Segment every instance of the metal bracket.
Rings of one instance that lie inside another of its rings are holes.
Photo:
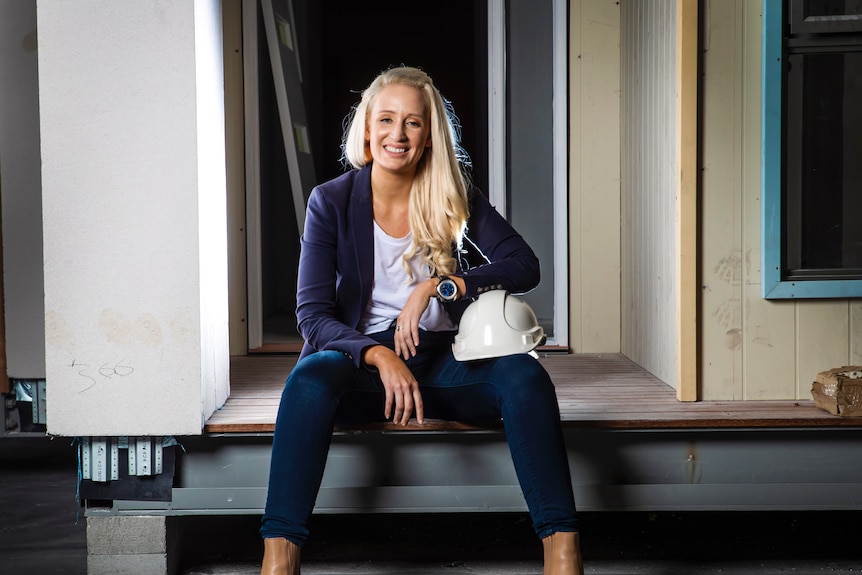
[[[174,438],[152,437],[134,437],[121,436],[117,437],[85,437],[79,439],[80,468],[81,478],[98,482],[114,481],[120,478],[121,456],[125,462],[124,471],[127,476],[146,476],[157,475],[163,472],[164,447],[176,445]],[[126,451],[125,455],[121,455],[121,450]]]
[[[78,437],[79,473],[79,495],[81,500],[116,500],[171,501],[175,468],[175,451],[170,448],[179,444],[171,437]]]
[[[2,428],[0,428],[0,437],[5,435],[34,434],[44,435],[47,421],[46,410],[46,383],[44,379],[10,379],[11,388],[10,393],[0,395],[2,399],[2,406],[0,406],[0,415],[2,415]]]

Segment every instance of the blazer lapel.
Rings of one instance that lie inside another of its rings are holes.
[[[361,305],[360,314],[371,295],[373,280],[373,208],[370,183],[371,170],[369,165],[362,169],[354,181],[351,197],[349,214],[352,232],[353,246],[360,289],[360,297],[359,301]]]

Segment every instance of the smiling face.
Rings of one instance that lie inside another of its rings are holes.
[[[366,128],[366,137],[374,163],[375,168],[383,169],[391,173],[412,176],[426,149],[431,146],[430,129],[430,114],[427,108],[422,94],[419,89],[401,84],[391,84],[381,89],[372,103]]]

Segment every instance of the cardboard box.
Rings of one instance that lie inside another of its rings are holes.
[[[847,416],[857,416],[862,415],[862,366],[843,366],[820,372],[816,377],[811,390],[815,403],[818,407],[836,415]]]

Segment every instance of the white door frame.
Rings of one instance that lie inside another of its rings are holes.
[[[554,336],[546,343],[557,346],[568,346],[568,279],[568,150],[567,139],[568,113],[568,57],[567,48],[568,14],[566,0],[553,0],[553,125],[560,128],[553,131],[553,183],[554,219],[553,223],[554,269]],[[507,211],[506,167],[507,163],[506,148],[506,25],[505,2],[492,0],[488,4],[488,74],[489,96],[488,125],[488,176],[489,186],[488,195],[491,202],[505,218]]]
[[[554,240],[554,336],[550,344],[568,347],[569,306],[568,229],[569,214],[568,199],[568,128],[568,17],[567,0],[553,0],[553,124],[555,128],[553,136],[554,173]]]

